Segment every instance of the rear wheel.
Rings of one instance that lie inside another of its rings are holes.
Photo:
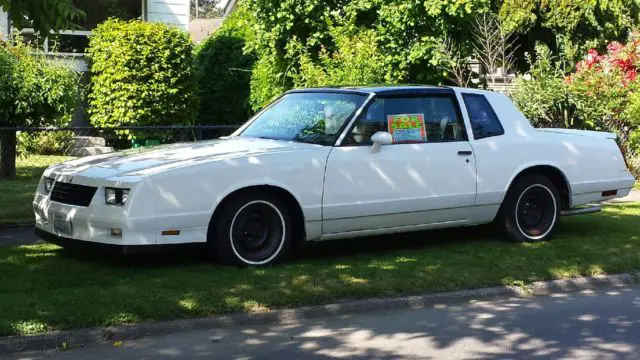
[[[288,251],[291,243],[292,233],[292,221],[287,208],[277,197],[270,194],[247,193],[236,196],[223,204],[223,208],[216,212],[216,218],[212,219],[213,229],[208,240],[209,250],[217,261],[223,264],[241,266],[258,266],[272,264],[282,259]]]
[[[512,240],[518,242],[536,242],[546,240],[550,238],[557,223],[560,210],[560,205],[558,192],[555,186],[548,178],[538,175],[530,175],[517,180],[509,190],[503,202],[497,221],[507,236]]]

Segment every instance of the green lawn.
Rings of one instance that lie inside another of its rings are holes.
[[[65,251],[53,245],[44,245],[0,248],[0,335],[27,334],[59,329],[100,325],[115,325],[149,320],[199,316],[333,302],[338,300],[473,288],[503,284],[524,284],[539,280],[628,271],[640,268],[640,203],[606,206],[604,213],[564,218],[553,241],[537,244],[515,244],[499,240],[485,227],[328,242],[305,246],[297,256],[284,264],[270,268],[242,269],[223,267],[200,261],[197,255],[163,254],[129,258],[116,257],[102,253],[78,253]]]
[[[33,221],[33,213],[32,202],[36,187],[40,177],[45,169],[51,165],[69,159],[69,157],[61,156],[46,156],[43,155],[17,159],[17,178],[14,180],[0,180],[0,192],[1,196],[0,215],[0,224],[9,224],[30,222]]]

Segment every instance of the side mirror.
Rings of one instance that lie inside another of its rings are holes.
[[[372,149],[371,147],[372,152],[376,152],[380,151],[381,146],[384,145],[391,145],[393,142],[393,138],[391,134],[387,132],[383,131],[378,131],[371,136],[371,141],[373,142]]]

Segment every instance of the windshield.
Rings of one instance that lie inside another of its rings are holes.
[[[304,142],[327,145],[333,144],[336,140],[345,124],[366,99],[364,95],[357,94],[310,92],[308,93],[293,93],[285,95],[276,103],[261,114],[239,135],[243,136]]]

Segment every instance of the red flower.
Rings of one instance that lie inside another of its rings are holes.
[[[635,67],[631,59],[612,59],[611,63],[625,72],[635,69]]]

